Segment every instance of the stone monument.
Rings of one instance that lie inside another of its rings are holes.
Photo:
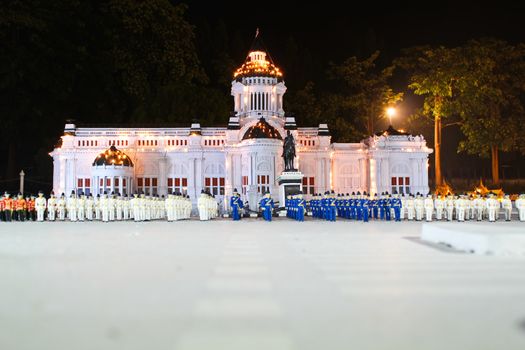
[[[277,179],[279,186],[279,199],[280,207],[284,207],[286,198],[287,196],[296,194],[302,191],[302,184],[303,174],[295,168],[295,155],[296,157],[295,141],[293,136],[288,129],[283,145],[283,152],[282,156],[284,160],[284,164],[285,168],[281,175]]]

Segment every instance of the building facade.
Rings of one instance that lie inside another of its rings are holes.
[[[321,124],[317,127],[297,127],[295,118],[284,114],[283,103],[286,88],[281,72],[267,55],[266,51],[256,40],[244,63],[234,74],[231,91],[234,102],[234,110],[226,127],[202,127],[197,122],[186,128],[83,127],[72,123],[66,124],[60,144],[49,154],[53,157],[54,171],[53,189],[55,193],[69,195],[71,191],[98,194],[111,192],[129,195],[136,192],[148,195],[165,195],[178,192],[187,194],[195,201],[203,188],[216,195],[225,205],[235,188],[254,209],[261,195],[268,190],[277,198],[278,194],[277,178],[284,169],[282,154],[283,139],[289,131],[296,140],[296,166],[303,175],[303,191],[307,196],[332,190],[338,193],[365,192],[428,193],[428,157],[431,152],[422,136],[415,136],[390,128],[357,143],[332,143],[328,124]]]

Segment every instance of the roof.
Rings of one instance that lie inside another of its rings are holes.
[[[123,152],[119,150],[114,146],[112,146],[108,149],[97,156],[92,165],[94,166],[111,165],[118,166],[133,167],[133,163],[131,159]]]
[[[386,130],[379,132],[374,135],[379,136],[407,136],[411,134],[403,131],[395,129],[392,125],[389,125],[389,126]]]
[[[242,139],[242,140],[251,139],[257,139],[261,138],[282,140],[282,138],[278,131],[266,121],[264,117],[261,117],[258,122],[247,130]]]

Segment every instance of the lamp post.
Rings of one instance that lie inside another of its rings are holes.
[[[388,107],[386,110],[386,114],[389,119],[389,125],[392,126],[392,119],[396,114],[397,112],[395,107]]]

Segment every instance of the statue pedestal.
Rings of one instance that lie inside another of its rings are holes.
[[[277,179],[279,187],[279,206],[284,208],[286,201],[285,202],[287,195],[292,195],[296,194],[302,190],[302,184],[303,174],[299,171],[284,171]]]

